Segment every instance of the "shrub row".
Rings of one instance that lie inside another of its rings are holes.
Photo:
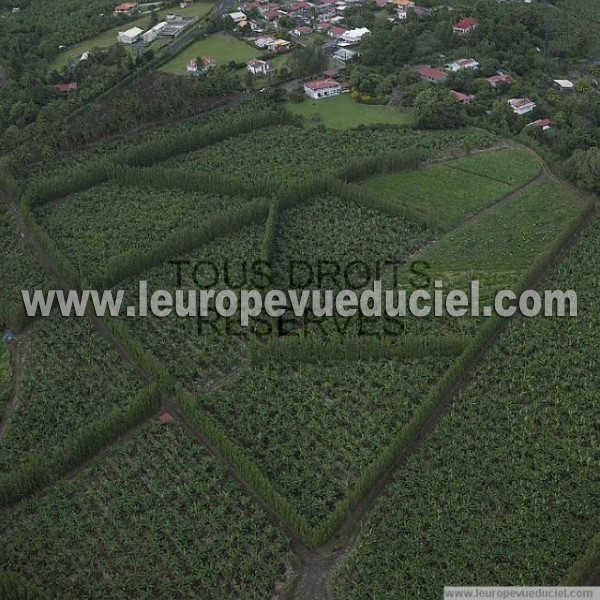
[[[83,463],[108,444],[148,418],[159,409],[163,390],[159,384],[152,383],[141,391],[133,402],[126,409],[115,408],[105,418],[97,420],[83,427],[64,447],[44,456],[36,456],[14,471],[0,475],[0,506],[7,506],[24,498],[52,483]]]
[[[410,148],[404,150],[382,154],[373,155],[369,157],[351,160],[339,173],[339,177],[346,182],[353,182],[365,179],[371,176],[385,173],[416,169],[420,166],[421,154],[417,148]]]
[[[405,336],[395,341],[388,337],[378,338],[358,336],[330,339],[317,339],[306,336],[297,336],[280,339],[272,339],[263,344],[252,346],[250,355],[252,362],[257,364],[266,361],[284,362],[321,363],[325,361],[359,361],[393,359],[415,359],[433,356],[458,356],[464,351],[467,342],[464,336],[451,334],[444,336]]]
[[[201,408],[196,400],[178,384],[176,388],[176,392],[180,408],[185,415],[198,427],[203,435],[217,448],[219,452],[264,501],[266,501],[283,520],[290,525],[309,546],[314,546],[312,538],[314,532],[306,520],[295,509],[286,498],[277,492],[271,481],[241,449],[231,440],[229,436],[215,420]]]
[[[191,251],[216,238],[233,234],[248,225],[265,220],[268,214],[269,207],[266,199],[250,202],[218,215],[208,221],[201,227],[190,227],[169,235],[162,243],[157,244],[143,254],[133,251],[108,262],[105,272],[100,281],[92,281],[92,287],[99,289],[112,287],[118,282]]]

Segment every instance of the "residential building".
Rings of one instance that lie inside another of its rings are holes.
[[[488,78],[487,80],[490,84],[492,88],[496,89],[500,86],[506,85],[507,86],[511,85],[515,83],[515,79],[510,75],[502,74],[498,74]]]
[[[474,98],[474,96],[469,94],[465,94],[465,93],[454,90],[450,90],[453,96],[456,101],[462,104],[467,104],[471,102]]]
[[[571,80],[555,79],[553,81],[553,86],[557,89],[562,92],[572,92],[574,89],[574,84]]]
[[[54,85],[54,88],[58,90],[60,92],[69,93],[77,90],[78,86],[77,82],[71,82],[67,83],[61,83]]]
[[[463,58],[446,65],[449,71],[456,72],[463,70],[474,70],[479,69],[480,65],[477,61],[471,58]]]
[[[283,52],[288,50],[292,48],[292,43],[289,41],[281,39],[276,39],[267,45],[267,47],[270,52],[277,53]]]
[[[333,26],[329,28],[328,32],[327,32],[330,37],[335,38],[340,38],[347,32],[346,28],[338,26]]]
[[[196,74],[200,74],[205,73],[209,69],[215,67],[217,64],[217,60],[209,56],[201,57],[202,62],[201,66],[196,59],[192,59],[188,62],[187,69],[188,73]]]
[[[247,69],[254,75],[267,75],[271,73],[272,69],[267,62],[257,59],[251,59],[247,64]]]
[[[313,31],[311,27],[307,26],[300,26],[292,30],[291,34],[296,36],[299,37],[307,35],[310,35]]]
[[[324,79],[322,80],[311,81],[304,84],[305,94],[312,99],[320,99],[326,97],[334,96],[340,94],[342,90],[342,86],[336,81],[332,79]]]
[[[479,20],[473,17],[468,17],[458,22],[454,25],[453,30],[456,34],[461,35],[465,35],[470,33],[476,29],[479,25]]]
[[[429,81],[434,82],[442,82],[446,80],[448,76],[446,73],[438,69],[433,68],[426,66],[416,69],[416,72],[423,78]]]
[[[237,11],[236,12],[232,12],[227,14],[233,21],[236,24],[247,20],[246,16],[243,12]]]
[[[136,11],[137,7],[137,3],[127,2],[129,3],[123,3],[115,7],[114,11],[114,15],[117,16],[123,15],[124,16],[132,16],[135,11]]]
[[[167,22],[165,21],[159,23],[143,34],[142,37],[143,41],[147,44],[149,44],[156,40],[161,31],[167,26]]]
[[[357,28],[345,31],[340,37],[343,41],[353,44],[359,43],[365,35],[372,33],[368,28],[364,27],[362,28]]]
[[[536,103],[526,97],[522,98],[516,98],[508,100],[508,102],[512,109],[515,114],[519,115],[523,115],[533,111],[536,107]]]
[[[547,118],[543,118],[545,119],[539,119],[528,124],[527,126],[530,127],[538,128],[545,132],[546,131],[550,129],[552,125],[552,120]]]

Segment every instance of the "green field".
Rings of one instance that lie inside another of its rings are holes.
[[[124,21],[123,24],[108,30],[98,35],[71,46],[59,54],[53,62],[52,67],[58,70],[68,65],[70,59],[80,57],[85,51],[90,51],[94,48],[105,48],[117,43],[117,34],[121,31],[137,27],[145,30],[149,28],[150,18],[150,14]],[[203,16],[207,14],[213,7],[213,3],[209,2],[195,2],[192,6],[182,9],[178,7],[170,9],[162,10],[158,12],[159,21],[163,19],[167,14],[175,14],[188,17]],[[153,43],[151,47],[156,49],[165,43],[158,40]]]
[[[364,525],[356,550],[336,574],[336,598],[427,599],[441,595],[443,585],[500,585],[559,585],[600,527],[598,504],[597,434],[591,416],[597,412],[599,381],[598,370],[589,368],[597,355],[600,307],[596,285],[599,265],[600,227],[596,222],[544,287],[548,289],[577,289],[580,307],[577,318],[562,319],[550,318],[519,319],[512,323],[475,374],[468,388],[456,398],[452,410],[440,423],[415,456],[396,475],[395,480]]]
[[[436,215],[442,229],[456,226],[462,219],[472,216],[484,208],[506,196],[512,191],[534,178],[539,172],[539,165],[527,152],[519,150],[502,150],[493,152],[485,152],[453,162],[436,165],[417,171],[406,173],[379,175],[368,180],[363,184],[371,189],[384,193],[411,207],[418,208],[426,208]]]
[[[363,125],[383,124],[404,125],[412,122],[412,115],[410,111],[386,106],[361,104],[353,100],[349,94],[342,94],[335,97],[316,100],[305,99],[302,103],[288,103],[288,109],[294,113],[303,116],[308,124],[316,125],[321,123],[331,129],[347,129]]]
[[[0,342],[0,421],[3,421],[3,413],[12,391],[12,380],[11,357],[8,345],[4,342]]]
[[[261,50],[253,47],[249,44],[239,40],[227,34],[217,33],[196,42],[187,47],[173,59],[161,67],[161,70],[173,74],[185,74],[187,65],[190,59],[196,58],[200,56],[214,58],[218,65],[227,65],[230,61],[241,62],[246,62],[262,53]]]
[[[263,510],[240,490],[220,464],[195,440],[177,424],[162,425],[148,425],[70,480],[61,482],[45,494],[3,511],[0,528],[0,569],[21,573],[58,598],[92,598],[96,600],[153,600],[157,598],[202,598],[208,600],[269,598],[277,582],[284,581],[286,567],[293,561],[286,538],[267,518]]]

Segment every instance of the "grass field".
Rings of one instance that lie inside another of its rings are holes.
[[[70,480],[60,482],[45,494],[3,511],[0,528],[0,569],[19,572],[58,598],[92,598],[96,600],[153,600],[157,598],[202,598],[208,600],[270,598],[277,582],[284,581],[286,567],[293,560],[285,536],[270,523],[263,510],[242,493],[220,464],[178,424],[161,425],[153,422]]]
[[[260,54],[261,50],[237,39],[227,34],[217,33],[196,42],[186,48],[170,61],[161,67],[161,70],[173,74],[185,74],[187,65],[190,59],[196,58],[200,56],[207,56],[215,59],[218,65],[225,65],[232,61],[239,62],[246,62]]]
[[[342,94],[335,97],[316,100],[307,99],[300,103],[288,103],[288,109],[294,113],[303,116],[308,124],[316,125],[321,123],[332,129],[349,129],[360,125],[385,124],[403,125],[412,122],[412,114],[408,111],[386,106],[361,104],[354,101],[349,94]]]
[[[79,57],[82,54],[95,48],[105,48],[117,43],[117,33],[134,27],[138,27],[145,30],[149,28],[150,19],[150,15],[145,15],[140,17],[129,20],[118,26],[108,30],[98,35],[71,46],[59,54],[53,62],[52,67],[58,70],[68,65],[70,59]],[[192,6],[182,9],[178,7],[159,11],[158,15],[160,21],[168,14],[175,14],[188,17],[203,16],[207,14],[213,6],[213,3],[207,2],[195,2]],[[158,40],[152,44],[151,48],[157,48],[165,43]]]
[[[435,214],[441,227],[446,228],[454,226],[463,219],[473,215],[534,178],[539,172],[539,165],[527,152],[520,150],[502,150],[493,152],[485,152],[463,159],[407,173],[389,174],[374,177],[364,182],[365,186],[395,198],[402,203],[415,208],[426,208]]]

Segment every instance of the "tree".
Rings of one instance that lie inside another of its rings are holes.
[[[596,193],[600,193],[600,147],[592,147],[586,151],[580,150],[576,150],[571,157],[565,164],[565,171],[574,182],[580,187],[585,190]]]
[[[444,89],[429,88],[418,93],[414,101],[415,123],[416,127],[422,129],[452,129],[458,127],[464,123],[464,117],[460,105],[455,101],[449,90]]]

